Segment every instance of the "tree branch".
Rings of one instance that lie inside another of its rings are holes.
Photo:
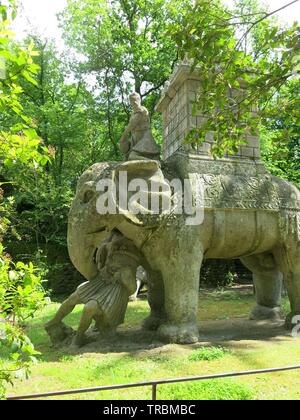
[[[267,13],[262,17],[256,21],[251,24],[251,25],[243,35],[239,41],[236,46],[236,51],[239,48],[244,40],[248,35],[254,27],[266,19],[281,11],[285,9],[293,4],[297,3],[300,0],[293,0],[293,1],[271,12]]]
[[[164,78],[159,84],[151,88],[145,93],[140,96],[143,98],[149,95],[149,94],[163,86],[164,84],[168,79],[169,78]]]

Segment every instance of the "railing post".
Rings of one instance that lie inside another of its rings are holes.
[[[158,384],[154,383],[152,385],[152,400],[156,401],[157,399],[157,385]]]

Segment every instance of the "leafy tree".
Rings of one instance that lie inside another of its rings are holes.
[[[31,83],[36,84],[34,77],[37,70],[32,58],[35,54],[32,44],[25,50],[13,42],[13,35],[9,29],[9,20],[16,16],[15,1],[10,1],[5,5],[0,4],[0,56],[2,64],[0,84],[0,114],[11,112],[18,117],[16,124],[6,129],[1,126],[0,139],[0,153],[1,169],[11,171],[20,167],[33,168],[48,162],[46,150],[32,126],[32,121],[23,114],[22,106],[19,100],[22,89],[19,83],[20,79],[25,79]],[[0,398],[3,398],[6,384],[12,382],[16,375],[23,371],[28,372],[29,364],[33,360],[36,353],[33,346],[21,327],[22,323],[36,311],[44,302],[44,293],[41,286],[41,279],[37,274],[32,264],[13,263],[5,253],[1,242],[10,223],[9,203],[3,202],[3,190],[0,190],[0,329],[1,354],[7,351],[10,355],[10,362],[4,363],[1,359],[0,366]]]
[[[76,177],[84,168],[82,161],[82,152],[85,147],[85,140],[88,121],[86,117],[87,103],[89,97],[81,84],[72,83],[66,84],[66,80],[70,75],[51,42],[43,41],[35,36],[28,38],[25,42],[28,46],[35,45],[34,63],[37,82],[33,83],[24,77],[19,80],[19,90],[18,103],[22,110],[22,117],[32,122],[35,128],[30,130],[36,137],[43,138],[43,143],[52,159],[43,166],[39,165],[22,165],[19,159],[12,168],[6,168],[5,175],[17,183],[18,188],[13,191],[16,211],[11,217],[12,225],[22,240],[35,242],[38,250],[42,244],[52,241],[58,243],[66,241],[66,220],[71,197],[71,184]],[[2,125],[7,127],[18,126],[19,115],[14,113],[11,109],[2,114]],[[25,156],[31,156],[26,150]]]
[[[169,24],[174,24],[185,11],[189,1],[175,0],[156,0],[149,2],[142,0],[116,0],[108,2],[104,0],[69,0],[66,8],[60,18],[66,43],[76,51],[83,58],[78,66],[78,70],[81,74],[94,75],[96,104],[101,114],[102,126],[107,127],[106,139],[110,141],[114,148],[115,156],[119,157],[118,144],[121,133],[125,126],[129,117],[127,95],[134,90],[140,94],[153,116],[155,104],[162,87],[167,80],[178,58],[175,43],[171,38],[166,36],[166,30]],[[159,120],[154,116],[154,126],[159,128]]]
[[[43,168],[34,168],[18,173],[18,190],[14,195],[18,211],[12,219],[13,226],[23,240],[35,242],[37,249],[44,244],[53,243],[65,245],[68,207],[75,188],[77,177],[89,166],[97,161],[122,159],[117,144],[129,117],[127,96],[134,88],[142,94],[151,112],[153,112],[159,90],[168,77],[177,58],[174,41],[163,36],[168,23],[175,20],[184,9],[185,2],[158,0],[148,5],[144,2],[120,1],[107,3],[107,1],[70,1],[61,19],[65,34],[65,39],[75,50],[76,56],[85,57],[84,62],[75,62],[73,57],[61,56],[52,43],[36,35],[30,35],[26,42],[28,46],[34,45],[38,54],[32,59],[38,67],[35,85],[23,78],[20,83],[22,88],[20,99],[25,115],[33,121],[37,132],[49,149],[52,156],[52,163]],[[15,117],[7,113],[1,117],[3,124],[9,127],[15,124]],[[160,121],[156,115],[153,120],[153,126],[158,138],[161,138]],[[97,83],[93,87],[91,83],[90,75],[95,75]]]
[[[215,132],[216,144],[213,151],[218,156],[222,156],[225,150],[229,150],[234,153],[244,135],[248,133],[255,133],[260,123],[260,117],[266,117],[264,111],[266,107],[278,93],[282,87],[287,85],[293,76],[297,78],[295,83],[299,83],[299,66],[300,62],[299,47],[300,30],[297,23],[289,27],[284,27],[272,19],[276,11],[269,12],[259,9],[254,10],[248,7],[250,2],[241,1],[239,10],[231,11],[219,0],[201,0],[191,5],[188,11],[177,25],[170,25],[170,33],[177,44],[181,58],[188,57],[194,68],[198,68],[201,73],[202,87],[199,93],[195,107],[202,111],[207,120],[201,128],[194,130],[188,140],[203,142],[208,131]],[[291,107],[299,105],[295,96],[290,103]],[[258,116],[254,111],[258,102],[260,106]],[[254,29],[257,29],[254,38],[249,40]]]
[[[262,148],[263,156],[270,170],[274,174],[292,181],[300,187],[300,101],[300,85],[298,80],[291,80],[286,86],[280,89],[280,91],[265,110],[266,117],[262,129]]]
[[[52,164],[48,169],[52,176],[56,185],[61,186],[65,178],[69,179],[79,174],[84,168],[83,150],[89,153],[89,131],[98,126],[97,121],[98,116],[94,115],[94,99],[91,94],[86,88],[82,80],[76,80],[65,57],[59,54],[53,43],[36,36],[30,36],[27,40],[27,44],[34,43],[35,48],[39,53],[34,62],[40,67],[37,74],[38,84],[34,86],[25,81],[23,88],[22,102],[27,114],[35,119],[38,133],[43,139],[47,146],[50,146],[53,157]],[[94,129],[95,140],[98,136]],[[100,149],[98,155],[102,154]]]
[[[262,155],[270,171],[276,175],[287,179],[299,185],[300,167],[299,157],[300,109],[299,95],[300,91],[299,79],[296,72],[297,68],[295,68],[295,75],[290,78],[282,85],[272,90],[270,98],[263,97],[258,102],[261,120],[261,127],[260,125]],[[267,57],[270,61],[275,53],[266,42],[268,38],[270,30],[278,28],[283,25],[274,14],[270,18],[261,20],[258,24],[253,27],[245,37],[245,50],[256,57]],[[236,2],[236,15],[243,16],[246,23],[249,16],[265,16],[269,11],[256,0],[240,0]],[[290,67],[294,69],[293,64],[293,60]]]

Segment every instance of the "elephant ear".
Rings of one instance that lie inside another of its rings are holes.
[[[129,161],[121,164],[112,171],[112,178],[116,187],[116,206],[118,213],[126,217],[127,220],[134,224],[151,228],[158,225],[161,219],[170,213],[171,209],[171,189],[169,184],[165,178],[158,161],[150,160],[137,160],[135,161]]]

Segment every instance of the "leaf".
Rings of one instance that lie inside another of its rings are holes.
[[[36,86],[38,86],[38,82],[28,73],[30,72],[24,71],[23,70],[22,74],[25,78],[25,79],[31,83]]]

